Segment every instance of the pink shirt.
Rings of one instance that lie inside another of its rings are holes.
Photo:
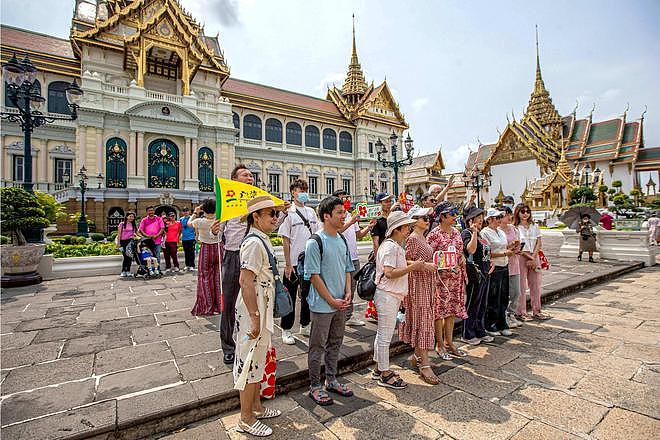
[[[127,221],[125,225],[123,221],[122,223],[119,224],[118,228],[121,232],[120,233],[120,240],[127,240],[132,238],[135,232],[132,223],[128,222]]]
[[[509,276],[514,275],[520,275],[520,271],[519,260],[520,256],[514,254],[508,258],[508,266]],[[507,244],[508,244],[516,240],[520,240],[518,229],[512,225],[508,225],[507,227],[501,228],[505,234],[507,239]]]
[[[147,216],[142,219],[139,226],[139,229],[148,235],[155,235],[164,228],[164,224],[162,218],[158,216],[155,216],[151,218]],[[153,239],[155,244],[162,244],[162,237],[160,235]]]

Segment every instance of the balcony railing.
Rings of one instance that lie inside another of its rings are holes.
[[[163,101],[171,102],[181,104],[183,103],[183,97],[160,92],[156,92],[147,90],[145,92],[147,98],[156,100]]]

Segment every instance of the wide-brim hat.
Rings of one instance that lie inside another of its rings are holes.
[[[463,215],[464,219],[464,221],[467,221],[475,218],[479,216],[480,215],[484,214],[484,210],[480,208],[476,207],[471,207],[464,211]]]
[[[403,225],[416,223],[416,220],[410,217],[402,211],[395,211],[390,214],[387,218],[387,230],[385,236],[389,237],[395,229]]]
[[[275,209],[279,211],[284,210],[284,205],[276,205],[275,201],[271,197],[267,195],[262,195],[264,196],[259,196],[252,199],[247,202],[247,213],[240,218],[240,221],[244,222],[250,214],[258,211],[262,209],[271,208]]]
[[[435,214],[438,216],[442,214],[447,214],[456,209],[458,208],[452,203],[448,201],[441,201],[435,208]]]
[[[505,213],[504,211],[501,211],[495,208],[489,208],[485,216],[485,220],[488,220],[489,218],[496,217],[502,215],[506,214]]]
[[[424,208],[418,205],[414,205],[408,212],[408,216],[412,218],[422,217],[428,215],[432,212],[433,208]]]

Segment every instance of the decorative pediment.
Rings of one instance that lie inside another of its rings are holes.
[[[275,164],[270,164],[267,168],[268,171],[274,173],[280,173],[282,172],[282,168],[279,165]]]
[[[518,137],[507,127],[500,140],[491,154],[488,160],[489,165],[495,165],[522,161],[535,159],[535,157],[519,137]]]
[[[18,151],[23,152],[24,150],[24,145],[23,141],[15,141],[6,146],[6,149],[10,151]]]
[[[353,178],[353,174],[349,171],[343,171],[345,172],[341,173],[341,177],[347,179],[351,179]]]
[[[252,161],[246,165],[247,169],[251,171],[252,172],[261,172],[262,170],[261,166],[255,162],[253,161]]]
[[[332,170],[329,170],[325,171],[325,175],[328,176],[337,176],[337,172],[336,171],[331,169]]]
[[[306,174],[309,176],[318,176],[320,175],[320,171],[319,170],[314,168],[311,168],[307,170]]]
[[[62,144],[58,145],[53,148],[49,150],[49,154],[54,157],[56,156],[59,157],[71,157],[71,158],[75,157],[75,151],[70,147],[66,145]]]
[[[188,110],[178,105],[167,102],[160,102],[156,101],[139,104],[125,111],[125,114],[129,116],[164,120],[174,122],[196,125],[201,125],[202,121],[194,114]]]
[[[303,172],[302,171],[299,167],[295,166],[294,166],[287,169],[287,173],[291,175],[299,175]]]

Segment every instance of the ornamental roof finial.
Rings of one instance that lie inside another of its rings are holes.
[[[538,26],[535,26],[536,44],[536,75],[534,87],[529,102],[526,113],[534,116],[539,123],[543,126],[551,124],[555,125],[561,123],[561,118],[552,102],[550,95],[545,86],[542,77],[540,65],[540,57],[538,31]]]
[[[346,78],[342,87],[342,95],[349,98],[352,104],[356,104],[366,92],[367,86],[359,61],[356,48],[355,25],[355,18],[353,13],[352,48],[351,58]]]

